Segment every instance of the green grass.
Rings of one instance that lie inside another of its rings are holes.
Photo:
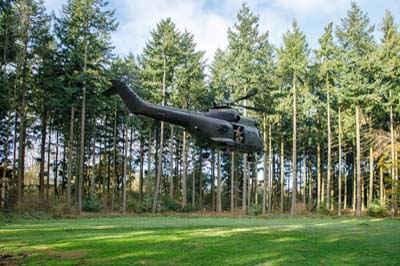
[[[400,265],[400,220],[364,218],[359,220],[348,218],[294,218],[225,218],[141,217],[117,217],[115,218],[92,218],[49,220],[23,220],[16,223],[0,224],[0,262],[13,259],[23,265],[225,265],[384,265]]]

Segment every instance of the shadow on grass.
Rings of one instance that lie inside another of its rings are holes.
[[[90,223],[80,224],[80,220],[75,220],[68,223],[47,223],[39,225],[23,225],[0,230],[0,252],[29,252],[29,256],[22,259],[22,263],[33,265],[188,265],[397,265],[400,260],[399,248],[400,242],[400,222],[373,220],[343,220],[309,221],[287,222],[267,223],[250,221],[247,227],[245,218],[241,222],[220,219],[204,220],[200,218],[194,222],[177,218],[172,226],[169,219],[146,219],[131,223],[122,219],[118,228],[118,220],[103,220],[91,226]],[[83,256],[70,258],[61,255],[71,251],[82,252]],[[144,222],[153,222],[144,226]]]

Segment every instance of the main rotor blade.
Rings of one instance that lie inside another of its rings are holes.
[[[233,105],[240,107],[251,110],[259,112],[267,112],[267,109],[259,107],[247,106],[240,104],[236,104],[236,103]]]
[[[249,91],[247,95],[240,97],[234,100],[233,102],[236,102],[247,99],[257,94],[257,90],[255,89],[253,89]]]

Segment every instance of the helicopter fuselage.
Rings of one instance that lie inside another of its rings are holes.
[[[124,83],[118,80],[112,80],[112,87],[108,94],[118,93],[129,110],[133,113],[184,127],[190,133],[195,137],[197,142],[200,146],[240,152],[241,153],[251,153],[262,152],[263,146],[261,136],[257,127],[258,125],[257,121],[246,117],[241,117],[238,111],[234,109],[225,107],[219,108],[214,108],[205,113],[189,111],[176,108],[158,105],[146,102],[141,99]]]

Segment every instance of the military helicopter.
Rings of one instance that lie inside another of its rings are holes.
[[[257,110],[257,108],[238,104],[237,102],[251,97],[255,95],[256,91],[252,90],[248,94],[233,101],[226,101],[224,106],[216,106],[215,102],[213,107],[207,112],[196,112],[170,107],[158,105],[146,102],[139,97],[136,93],[120,80],[115,79],[111,81],[112,85],[110,89],[106,90],[104,94],[110,96],[118,93],[121,98],[130,112],[173,124],[184,127],[190,133],[194,136],[200,147],[213,148],[229,151],[233,151],[241,153],[247,153],[250,161],[254,153],[260,153],[263,149],[263,145],[262,138],[258,129],[259,123],[255,120],[241,116],[238,110],[231,108],[234,106]]]

